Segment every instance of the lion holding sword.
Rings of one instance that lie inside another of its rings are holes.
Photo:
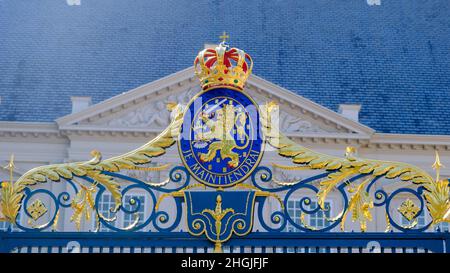
[[[249,137],[245,130],[245,126],[248,119],[247,114],[240,108],[235,107],[230,100],[230,104],[225,104],[220,108],[214,111],[207,112],[203,111],[199,113],[199,121],[202,125],[198,125],[193,129],[196,131],[195,142],[209,143],[208,152],[199,154],[200,161],[205,162],[210,162],[217,156],[217,152],[220,151],[220,156],[222,160],[228,158],[231,160],[226,164],[233,169],[239,165],[239,154],[233,150],[235,149],[242,150],[247,148],[249,144]],[[242,146],[239,146],[236,142],[235,136],[236,132],[239,141],[246,143]]]

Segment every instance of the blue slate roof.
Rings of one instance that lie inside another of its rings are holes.
[[[96,103],[141,85],[191,66],[195,56],[205,43],[216,43],[220,34],[225,30],[230,33],[232,45],[243,49],[251,54],[255,62],[254,73],[335,111],[341,103],[362,105],[360,122],[380,132],[393,133],[437,134],[450,135],[450,0],[408,0],[382,1],[381,6],[369,6],[365,0],[316,0],[312,1],[250,0],[151,1],[147,0],[81,0],[81,6],[69,6],[65,0],[1,0],[0,5],[0,120],[15,121],[52,121],[71,112],[70,96],[91,96]]]

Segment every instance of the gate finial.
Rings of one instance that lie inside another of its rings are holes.
[[[433,169],[436,170],[436,181],[439,181],[440,179],[440,169],[445,166],[442,164],[441,163],[438,151],[436,149],[435,154],[435,161],[432,166]]]
[[[14,161],[14,154],[11,154],[10,159],[7,165],[3,167],[4,169],[9,170],[10,178],[9,182],[12,183],[13,181],[13,175],[15,166]]]
[[[226,43],[227,41],[230,37],[225,31],[224,31],[222,35],[218,37],[222,40],[222,43]]]

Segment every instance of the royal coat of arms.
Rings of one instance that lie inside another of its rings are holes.
[[[180,153],[187,169],[198,181],[214,187],[225,187],[234,185],[245,180],[248,176],[257,166],[263,154],[263,143],[259,117],[258,107],[254,101],[242,91],[246,79],[251,72],[251,58],[241,50],[233,48],[229,49],[223,42],[215,49],[207,49],[199,53],[195,63],[197,75],[202,83],[203,91],[192,99],[186,109],[179,141]]]

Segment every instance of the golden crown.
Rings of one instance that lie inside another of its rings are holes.
[[[195,73],[199,79],[203,90],[220,87],[232,87],[238,90],[243,90],[246,81],[251,73],[253,65],[253,62],[250,56],[242,50],[235,48],[231,48],[224,42],[223,42],[214,48],[205,49],[199,53],[194,62]]]

